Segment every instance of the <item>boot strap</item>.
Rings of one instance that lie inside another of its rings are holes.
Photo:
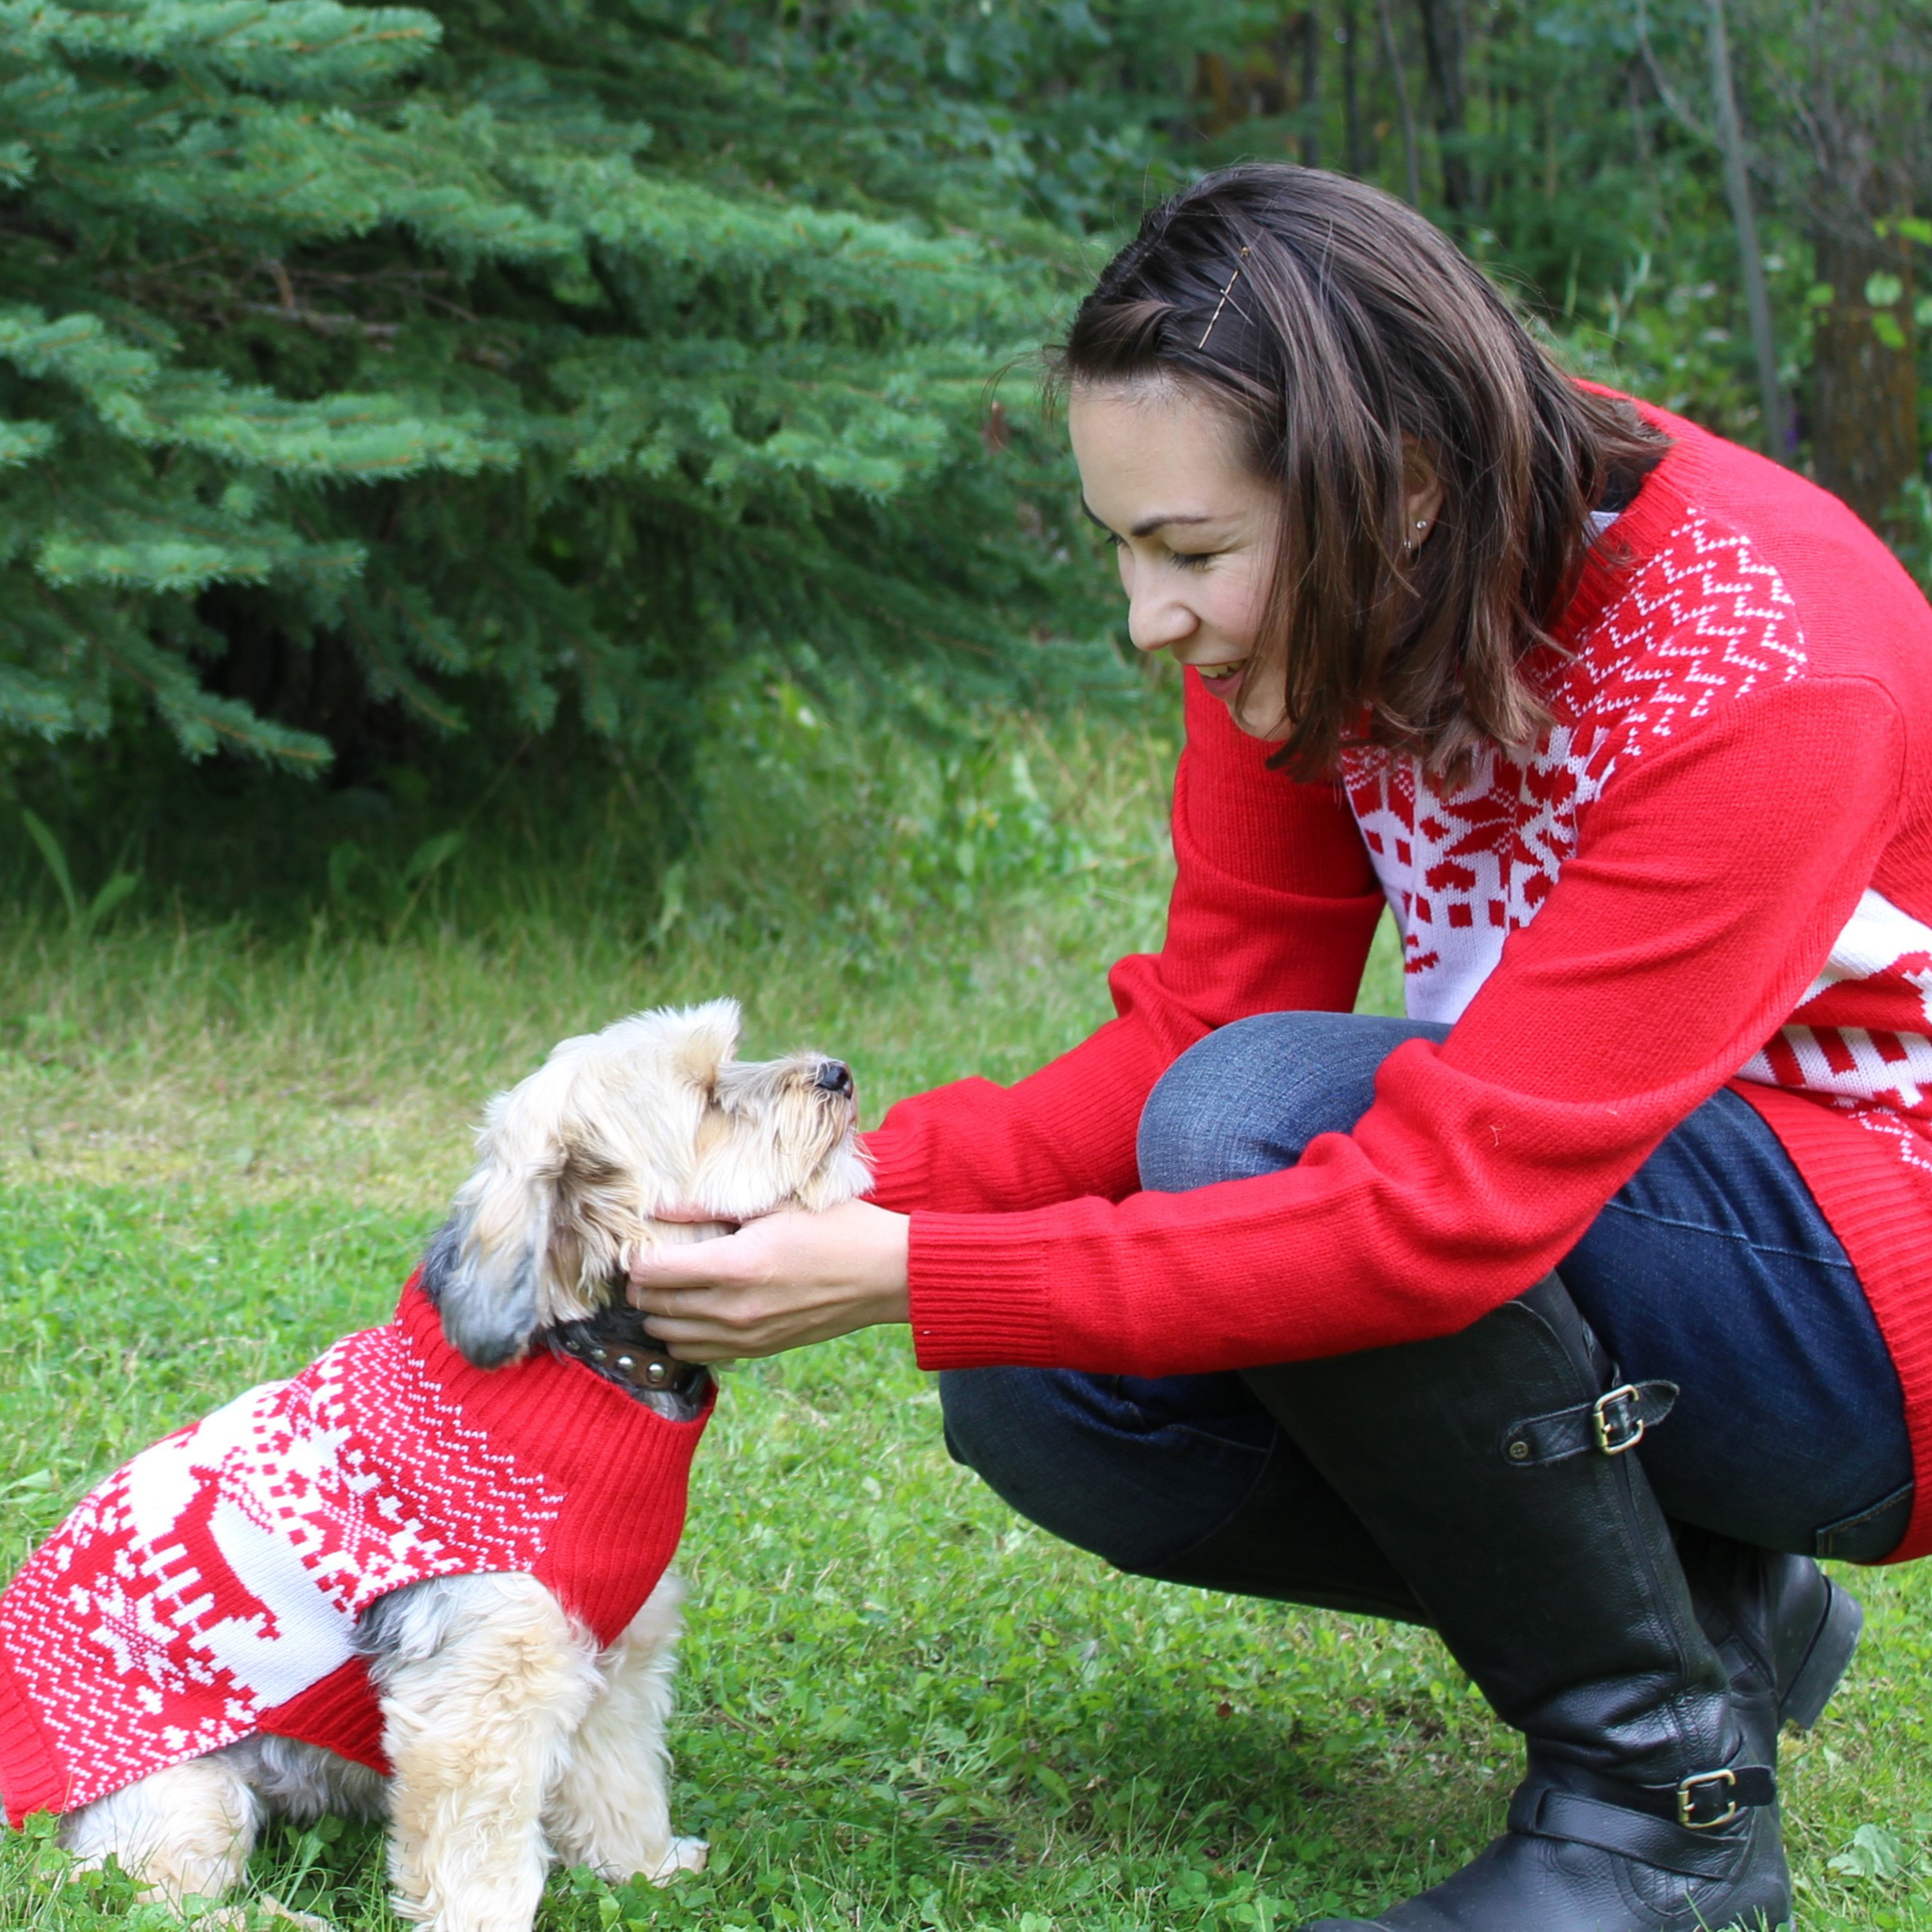
[[[1670,1415],[1679,1392],[1678,1385],[1665,1379],[1620,1384],[1590,1403],[1521,1420],[1503,1432],[1502,1452],[1507,1460],[1520,1467],[1537,1466],[1593,1451],[1614,1457],[1639,1445],[1647,1431]]]
[[[1643,1810],[1691,1830],[1709,1830],[1728,1824],[1743,1810],[1775,1804],[1777,1795],[1774,1771],[1765,1766],[1739,1766],[1689,1776],[1674,1786],[1641,1786],[1626,1789],[1626,1801]]]
[[[1739,1855],[1736,1837],[1707,1838],[1700,1835],[1730,1823],[1746,1809],[1775,1804],[1775,1775],[1766,1767],[1743,1767],[1688,1778],[1675,1786],[1632,1787],[1566,1772],[1565,1778],[1605,1792],[1604,1797],[1590,1795],[1588,1790],[1534,1783],[1518,1791],[1510,1808],[1509,1828],[1517,1832],[1583,1843],[1691,1877],[1720,1878],[1728,1875]]]

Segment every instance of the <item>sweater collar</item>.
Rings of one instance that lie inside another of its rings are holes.
[[[1643,480],[1635,498],[1590,549],[1563,614],[1549,627],[1558,644],[1569,650],[1595,625],[1612,603],[1626,591],[1637,564],[1653,554],[1687,514],[1691,498],[1691,480],[1704,465],[1702,444],[1708,432],[1641,401],[1611,391],[1599,391],[1630,404],[1641,420],[1674,439],[1672,448]]]
[[[715,1382],[699,1414],[684,1422],[663,1415],[578,1361],[541,1349],[500,1368],[486,1370],[471,1365],[444,1338],[437,1310],[420,1285],[420,1272],[406,1285],[394,1323],[440,1392],[473,1424],[567,1488],[589,1479],[604,1485],[622,1468],[640,1479],[666,1457],[686,1463],[716,1405]]]

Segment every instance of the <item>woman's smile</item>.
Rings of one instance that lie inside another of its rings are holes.
[[[1202,678],[1218,696],[1227,699],[1233,696],[1233,687],[1238,685],[1248,660],[1244,658],[1225,662],[1198,664],[1194,666]]]

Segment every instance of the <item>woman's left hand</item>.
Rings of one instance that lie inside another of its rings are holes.
[[[708,1241],[633,1254],[629,1259],[630,1301],[648,1316],[650,1332],[680,1360],[705,1362],[767,1356],[879,1324],[908,1321],[908,1218],[858,1200],[815,1213],[785,1208],[744,1224],[737,1233]]]

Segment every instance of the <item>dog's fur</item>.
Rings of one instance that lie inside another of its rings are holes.
[[[617,1642],[601,1652],[543,1586],[525,1574],[436,1578],[395,1591],[367,1611],[357,1633],[381,1703],[389,1779],[318,1747],[263,1734],[153,1774],[67,1816],[61,1841],[90,1863],[114,1857],[159,1900],[219,1899],[240,1876],[263,1817],[389,1816],[394,1903],[402,1916],[441,1932],[529,1932],[552,1857],[588,1865],[615,1881],[641,1873],[658,1883],[704,1865],[705,1844],[672,1834],[664,1744],[682,1586],[668,1574]],[[491,1103],[479,1136],[479,1160],[426,1257],[424,1279],[451,1344],[479,1367],[512,1362],[556,1324],[588,1318],[621,1296],[626,1254],[656,1243],[703,1239],[787,1202],[818,1210],[864,1190],[849,1077],[840,1064],[808,1053],[760,1064],[735,1061],[739,1008],[720,1000],[695,1008],[653,1011],[559,1044],[540,1071]],[[680,1417],[693,1412],[691,1393],[637,1391],[637,1398]],[[659,1209],[708,1209],[710,1224],[663,1223]]]

